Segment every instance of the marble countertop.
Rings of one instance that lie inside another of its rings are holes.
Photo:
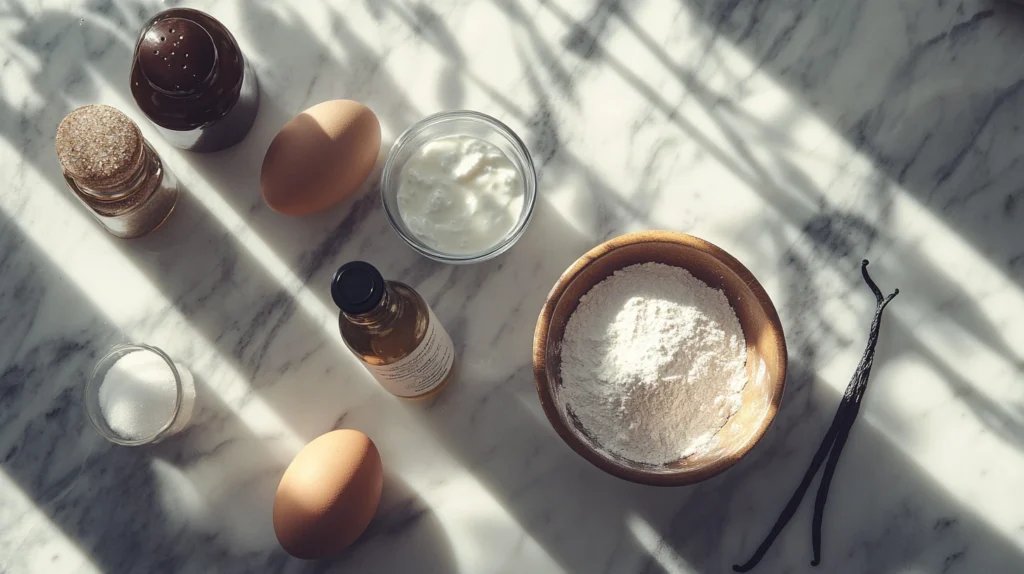
[[[724,0],[377,0],[189,2],[227,23],[259,72],[264,102],[249,138],[224,153],[197,155],[171,149],[130,100],[127,78],[134,35],[146,17],[177,3],[148,0],[1,0],[0,5],[0,466],[0,572],[723,573],[755,549],[805,470],[863,350],[874,301],[857,270],[865,256],[883,290],[902,289],[883,325],[872,385],[838,468],[824,523],[824,565],[810,568],[810,503],[804,505],[756,572],[1024,572],[1024,259],[1024,11],[993,0],[794,0],[735,2]],[[751,454],[728,472],[695,487],[668,489],[636,486],[604,474],[565,447],[545,420],[532,386],[531,339],[540,306],[559,274],[588,248],[624,232],[658,228],[684,231],[714,242],[738,257],[764,284],[782,316],[790,351],[788,390],[775,425]],[[385,148],[409,124],[440,109],[471,108],[499,117],[525,139],[540,171],[538,211],[528,232],[511,252],[487,263],[453,268],[418,257],[390,230],[375,187],[323,214],[295,220],[271,212],[260,199],[257,173],[269,141],[292,115],[319,101],[347,97],[367,103],[382,120]],[[120,241],[105,233],[64,187],[53,148],[54,129],[67,111],[90,102],[114,105],[133,117],[189,191],[165,229],[139,241]],[[341,343],[327,286],[336,267],[358,257],[420,290],[451,333],[458,353],[458,379],[430,402],[403,402],[383,392]],[[278,548],[270,522],[272,495],[285,466],[305,443],[332,428],[358,428],[371,436],[381,450],[387,476],[381,512],[362,540],[338,561],[302,563]],[[108,445],[86,421],[79,394],[95,361],[114,344],[128,341],[155,344],[189,365],[197,377],[199,410],[187,431],[157,446],[132,449]]]

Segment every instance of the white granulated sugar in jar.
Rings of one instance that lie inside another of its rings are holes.
[[[135,441],[151,439],[158,435],[173,418],[174,424],[162,434],[167,435],[173,434],[184,428],[192,414],[195,397],[194,379],[188,369],[180,365],[176,365],[181,385],[181,402],[178,406],[178,386],[174,372],[166,360],[156,353],[148,350],[136,350],[128,353],[118,359],[105,374],[98,389],[98,402],[102,416],[110,429],[121,438]]]
[[[623,268],[591,289],[581,300],[566,327],[561,349],[561,401],[575,414],[586,431],[603,449],[635,462],[660,466],[713,448],[717,433],[740,407],[742,392],[747,382],[745,341],[739,321],[723,292],[713,289],[681,268],[658,263],[646,263]]]

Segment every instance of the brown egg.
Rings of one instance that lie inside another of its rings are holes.
[[[294,557],[305,559],[318,559],[336,556],[355,541],[367,527],[377,510],[383,486],[383,474],[380,456],[373,442],[363,433],[353,430],[336,430],[316,438],[299,453],[288,467],[281,480],[274,500],[273,522],[276,535],[283,548]]]
[[[286,124],[272,142],[264,158],[260,177],[262,193],[265,201],[272,209],[282,214],[298,216],[321,211],[353,195],[371,173],[378,157],[381,141],[381,131],[378,119],[370,109],[360,103],[349,100],[333,100],[318,104],[301,113]]]

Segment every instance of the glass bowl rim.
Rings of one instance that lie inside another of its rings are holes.
[[[435,261],[452,264],[466,264],[482,262],[498,256],[509,250],[524,234],[534,214],[537,201],[537,173],[532,157],[526,145],[514,130],[496,118],[475,110],[454,110],[438,112],[427,116],[409,126],[396,140],[390,149],[382,171],[380,187],[381,200],[391,226],[405,242],[417,252]],[[421,133],[428,128],[454,120],[467,120],[485,125],[506,139],[519,154],[520,158],[512,158],[523,178],[528,204],[508,236],[484,252],[466,255],[455,255],[432,248],[403,230],[397,208],[392,209],[387,198],[388,190],[398,184],[393,182],[398,176],[398,170],[403,166],[397,164],[397,155],[416,140]]]
[[[139,446],[153,443],[162,438],[167,431],[171,428],[178,417],[184,400],[184,391],[180,373],[172,358],[159,348],[150,345],[139,343],[122,343],[114,346],[97,361],[83,390],[83,404],[89,421],[99,434],[111,442],[123,446]],[[144,351],[153,353],[160,357],[170,368],[174,376],[175,388],[175,400],[172,413],[167,422],[151,436],[138,439],[127,439],[118,435],[111,430],[106,430],[110,427],[105,421],[101,422],[96,417],[103,417],[102,412],[96,412],[90,405],[90,394],[96,391],[98,404],[98,396],[99,386],[102,382],[101,375],[100,369],[116,355],[122,356],[139,351]]]

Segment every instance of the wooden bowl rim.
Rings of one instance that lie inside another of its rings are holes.
[[[620,235],[593,248],[578,259],[563,273],[550,292],[542,309],[536,326],[533,345],[533,365],[536,390],[545,415],[556,432],[576,453],[609,474],[634,483],[656,486],[680,486],[698,483],[723,472],[738,462],[759,442],[773,422],[780,406],[784,393],[788,364],[787,348],[783,328],[775,306],[761,284],[747,268],[735,258],[714,244],[694,236],[675,231],[644,231]],[[730,457],[723,457],[698,468],[682,469],[673,473],[653,473],[625,467],[600,455],[578,438],[563,421],[554,402],[547,366],[547,344],[553,312],[568,287],[577,276],[599,259],[616,250],[644,243],[668,243],[692,248],[710,255],[739,276],[748,287],[764,311],[771,328],[778,333],[776,351],[779,358],[775,381],[770,390],[771,396],[768,406],[768,412],[761,424],[750,436],[749,440]]]

